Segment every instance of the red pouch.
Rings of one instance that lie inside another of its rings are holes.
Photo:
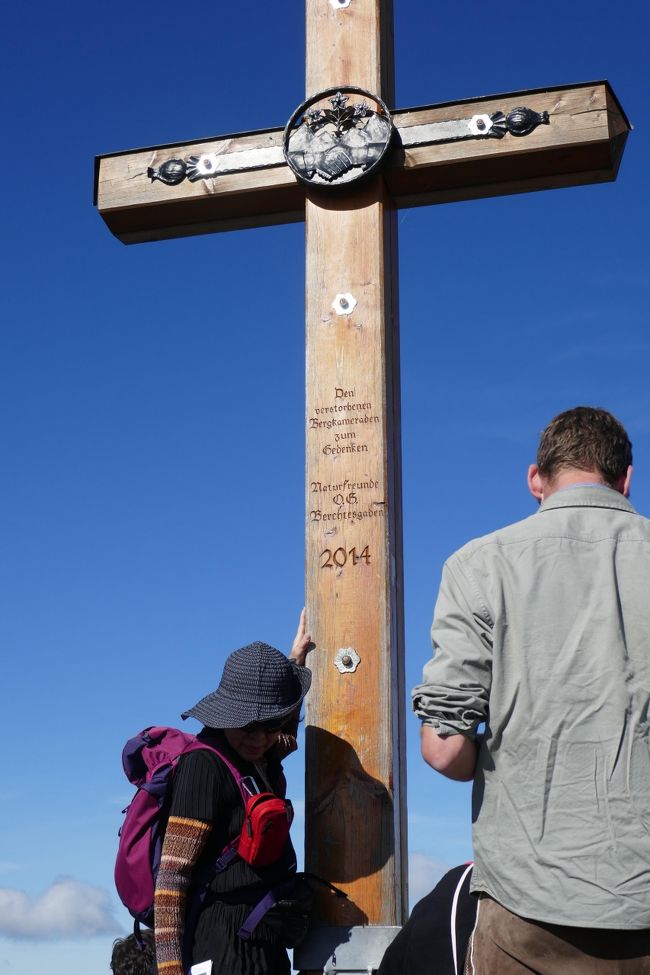
[[[291,801],[279,797],[270,792],[259,792],[249,796],[246,801],[245,816],[237,848],[237,852],[243,860],[256,867],[265,866],[274,862],[281,856],[286,845],[294,813]]]

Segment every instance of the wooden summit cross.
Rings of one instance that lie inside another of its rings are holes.
[[[406,910],[406,879],[399,390],[396,235],[396,208],[612,180],[615,176],[630,125],[606,81],[492,97],[388,113],[393,97],[391,0],[307,0],[307,101],[286,127],[100,156],[96,168],[96,203],[109,229],[125,244],[306,219],[306,582],[309,628],[319,649],[309,657],[315,678],[307,706],[306,867],[347,890],[349,901],[324,895],[316,912],[320,926],[297,956],[303,969],[342,971],[370,971]]]

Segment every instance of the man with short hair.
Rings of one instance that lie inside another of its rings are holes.
[[[650,521],[640,516],[628,500],[632,466],[632,447],[623,426],[605,410],[581,406],[556,416],[542,434],[536,463],[528,469],[528,486],[541,508],[531,517],[467,544],[446,561],[432,627],[434,658],[425,665],[423,683],[413,690],[413,707],[422,721],[422,754],[430,766],[452,779],[473,780],[474,892],[480,895],[477,923],[468,954],[466,972],[472,975],[650,975]],[[485,733],[477,739],[477,728],[485,722]]]

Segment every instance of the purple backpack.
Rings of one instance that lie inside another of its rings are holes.
[[[123,749],[122,760],[125,773],[130,782],[137,786],[137,792],[129,806],[124,810],[125,819],[119,832],[119,844],[114,873],[116,888],[122,902],[137,922],[153,927],[153,909],[155,888],[166,824],[171,783],[174,771],[181,756],[197,750],[208,750],[217,754],[233,775],[243,797],[245,793],[241,775],[222,753],[215,748],[197,740],[196,736],[169,727],[153,726],[146,729],[128,741]],[[238,855],[235,841],[224,850],[215,867],[217,872],[226,868]]]

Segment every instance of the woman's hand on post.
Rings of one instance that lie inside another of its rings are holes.
[[[310,647],[311,641],[311,636],[307,631],[307,621],[306,610],[304,607],[301,612],[298,627],[289,656],[289,659],[299,666],[305,666],[307,653]]]

